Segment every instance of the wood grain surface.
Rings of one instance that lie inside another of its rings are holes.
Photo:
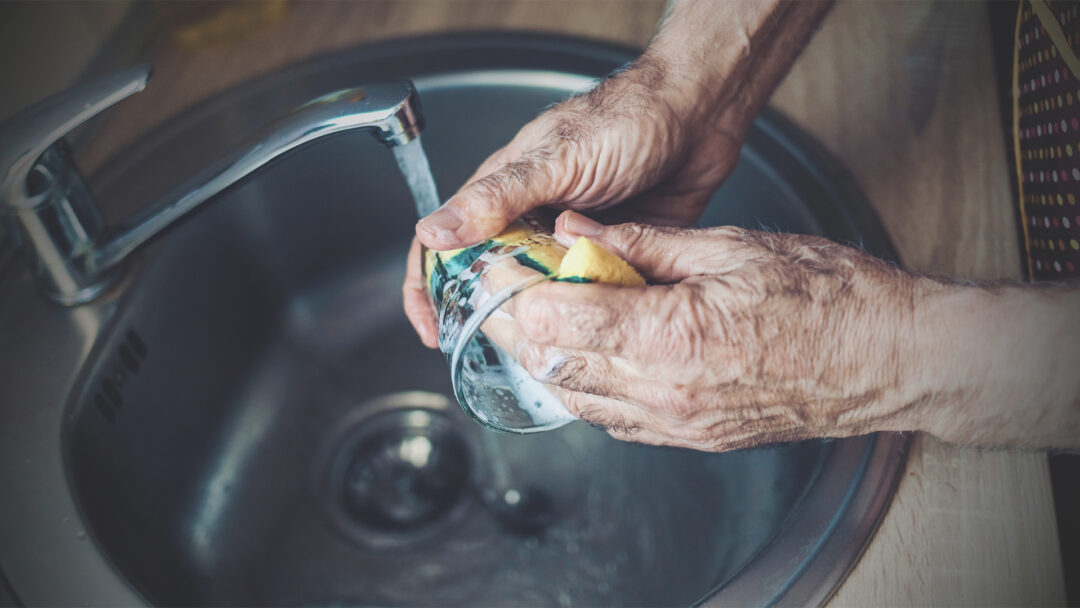
[[[1020,278],[1020,264],[1002,125],[996,97],[986,9],[981,4],[953,2],[839,2],[774,97],[773,103],[816,137],[848,166],[880,215],[908,268],[963,278]],[[1041,605],[1065,603],[1062,572],[1045,454],[1031,452],[993,451],[948,446],[927,437],[916,437],[899,491],[874,541],[832,601],[834,605]],[[648,42],[665,7],[660,0],[554,1],[526,0],[364,0],[346,3],[296,2],[282,22],[248,33],[227,44],[191,48],[171,38],[165,26],[153,54],[156,75],[154,85],[111,114],[97,141],[81,155],[90,170],[133,139],[186,107],[242,81],[311,56],[375,40],[429,32],[486,29],[510,29],[574,34],[641,46]]]

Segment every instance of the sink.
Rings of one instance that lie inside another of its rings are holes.
[[[115,293],[91,305],[67,310],[44,302],[21,264],[0,265],[0,334],[6,336],[0,399],[0,506],[0,580],[25,604],[348,605],[573,605],[817,604],[830,597],[875,531],[902,469],[907,441],[894,434],[712,454],[621,443],[582,423],[528,437],[493,434],[473,424],[453,401],[444,357],[421,346],[401,311],[400,284],[415,215],[391,154],[366,134],[338,136],[303,148],[225,193],[137,255]],[[322,93],[375,80],[409,76],[419,88],[428,122],[422,138],[442,194],[450,194],[484,158],[538,112],[633,58],[633,50],[552,36],[473,34],[392,41],[322,57],[241,86],[184,114],[111,161],[89,181],[114,218],[138,208],[267,121]],[[892,258],[890,242],[853,181],[821,147],[778,114],[767,110],[755,124],[736,172],[715,197],[701,225],[736,225],[825,235]],[[526,517],[508,517],[506,505],[516,503]]]

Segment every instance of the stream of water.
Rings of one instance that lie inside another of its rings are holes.
[[[392,149],[399,168],[405,179],[412,194],[419,217],[424,217],[437,209],[441,203],[427,157],[422,146],[420,136],[417,137],[405,145],[395,146]]]

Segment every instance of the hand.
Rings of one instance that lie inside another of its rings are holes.
[[[416,233],[426,247],[443,250],[473,245],[497,233],[526,212],[541,206],[597,212],[618,205],[619,216],[662,225],[690,225],[699,218],[710,196],[735,167],[746,124],[721,128],[699,115],[706,111],[705,104],[671,78],[662,60],[645,55],[626,71],[613,75],[591,91],[562,102],[523,127],[511,142],[488,158],[462,188],[444,206],[418,223]]]
[[[606,227],[568,211],[557,220],[557,238],[571,240],[584,234],[627,260],[656,285],[635,288],[557,283],[540,284],[509,301],[504,308],[521,324],[517,344],[507,344],[534,378],[549,385],[573,414],[621,439],[715,451],[817,437],[844,437],[879,430],[911,429],[920,404],[928,403],[918,367],[906,363],[920,361],[913,338],[913,301],[939,284],[906,273],[863,252],[815,237],[760,232],[730,227],[700,230],[660,228],[631,223]]]
[[[685,93],[664,83],[663,67],[645,57],[628,70],[613,76],[590,92],[564,101],[522,128],[515,138],[485,161],[463,189],[436,212],[418,222],[403,293],[406,313],[427,347],[437,347],[437,335],[432,304],[423,287],[419,269],[419,242],[433,249],[443,250],[475,244],[497,233],[529,210],[542,206],[606,212],[606,216],[665,225],[690,225],[700,217],[712,193],[734,168],[746,125],[728,130],[705,126],[713,123],[697,120],[697,112],[685,109],[695,100],[679,98]]]
[[[404,309],[408,318],[421,339],[424,345],[430,348],[438,348],[438,330],[433,303],[425,285],[421,255],[422,254],[420,241],[414,237],[411,244],[406,263],[406,273],[403,285],[403,299]]]
[[[443,250],[473,245],[501,231],[506,225],[529,210],[542,206],[599,213],[607,220],[632,220],[661,225],[689,226],[700,217],[711,194],[734,169],[746,130],[827,10],[829,2],[782,2],[778,0],[718,3],[705,0],[674,0],[661,30],[645,52],[631,67],[606,79],[593,90],[559,104],[524,127],[510,143],[487,159],[464,187],[441,208],[416,224],[417,238],[432,249]],[[436,347],[435,314],[412,264],[404,288],[406,313],[427,346]],[[411,257],[418,258],[419,246],[414,242]]]

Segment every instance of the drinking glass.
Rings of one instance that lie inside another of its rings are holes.
[[[510,353],[521,336],[516,321],[500,307],[532,286],[552,279],[557,268],[557,260],[566,250],[538,221],[531,219],[521,220],[511,228],[510,238],[496,237],[476,246],[438,256],[429,251],[424,251],[425,277],[438,316],[439,346],[449,363],[453,388],[458,401],[468,415],[486,427],[500,431],[523,434],[555,429],[576,419],[544,385],[532,378]]]

